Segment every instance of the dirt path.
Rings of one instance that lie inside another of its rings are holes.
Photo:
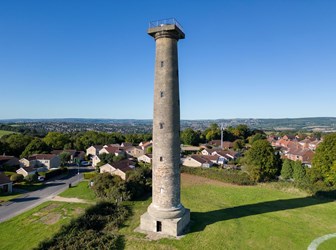
[[[57,196],[56,196],[52,198],[52,201],[66,202],[75,203],[84,203],[91,204],[94,202],[87,201],[82,199],[76,198],[68,198]]]

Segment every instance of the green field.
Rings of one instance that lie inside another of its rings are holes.
[[[189,232],[182,238],[178,240],[173,239],[163,239],[156,241],[148,241],[143,234],[135,233],[134,229],[139,226],[139,216],[145,212],[150,201],[133,202],[133,215],[127,222],[121,233],[125,235],[125,243],[126,249],[233,249],[306,249],[314,239],[324,235],[336,232],[336,203],[329,200],[323,200],[307,197],[302,193],[292,189],[286,192],[275,189],[270,185],[251,186],[247,187],[228,185],[194,176],[184,175],[182,179],[182,201],[185,206],[191,209],[191,220]],[[332,244],[325,242],[322,249],[334,249]]]
[[[5,135],[15,133],[11,131],[0,130],[0,138]]]
[[[88,204],[84,204],[61,202],[47,202],[27,212],[13,218],[0,224],[0,249],[5,250],[23,250],[35,248],[41,240],[49,238],[60,229],[61,225],[70,221],[70,219],[83,213]]]
[[[146,210],[151,201],[147,200],[131,202],[126,202],[132,210],[132,215],[124,224],[120,231],[124,238],[125,249],[209,249],[306,249],[313,240],[324,235],[336,233],[336,202],[331,200],[310,198],[304,193],[295,189],[279,190],[279,185],[266,184],[255,186],[236,186],[195,176],[183,174],[182,179],[182,203],[191,210],[191,220],[190,227],[186,235],[179,239],[148,240],[145,235],[134,231],[139,225],[140,217]],[[59,230],[60,226],[84,211],[91,204],[83,204],[63,202],[47,202],[34,209],[12,219],[0,224],[0,249],[31,249],[39,244],[38,242],[50,237]],[[87,182],[83,182],[78,185],[64,192],[59,196],[71,198],[75,197],[91,201],[95,200],[91,189],[87,188]],[[335,249],[336,238],[323,242],[318,249]]]
[[[75,186],[72,187],[68,189],[59,195],[59,196],[69,198],[77,198],[89,201],[95,201],[96,199],[94,194],[92,190],[88,187],[88,182],[86,181],[82,181],[84,182],[81,182]]]

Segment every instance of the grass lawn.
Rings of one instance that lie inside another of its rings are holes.
[[[89,201],[96,201],[96,199],[93,190],[88,187],[88,183],[87,181],[83,181],[77,184],[77,185],[70,188],[60,194],[59,195],[59,196],[69,198],[77,198]]]
[[[5,135],[15,133],[11,131],[0,130],[0,138]]]
[[[134,229],[139,226],[139,218],[146,210],[151,200],[133,202],[129,203],[133,209],[133,216],[125,223],[125,227],[120,230],[121,234],[125,235],[125,249],[238,249],[306,249],[314,239],[327,234],[336,233],[336,201],[307,197],[304,193],[293,190],[285,191],[278,190],[272,185],[246,186],[235,186],[214,181],[195,176],[182,175],[182,204],[191,210],[191,220],[189,232],[182,238],[178,240],[172,239],[163,239],[155,241],[148,241],[143,234],[135,233]],[[335,249],[335,238],[322,244],[323,249]]]
[[[47,202],[35,208],[0,224],[0,249],[5,250],[24,250],[31,249],[37,246],[40,241],[50,237],[60,229],[61,225],[69,222],[71,218],[75,217],[84,212],[85,208],[89,206],[88,204],[71,203],[63,202]]]
[[[12,199],[14,199],[20,196],[21,194],[16,193],[12,193],[10,194],[0,195],[0,206],[2,202],[6,202]]]
[[[28,184],[24,182],[20,183],[16,183],[14,186],[14,188],[22,189],[28,191],[35,191],[41,189],[45,187],[45,184],[41,182],[34,183]]]

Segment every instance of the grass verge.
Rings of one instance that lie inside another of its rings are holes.
[[[73,186],[60,194],[59,195],[59,196],[69,198],[77,198],[89,201],[96,201],[96,197],[95,197],[94,193],[90,187],[89,189],[88,183],[87,181],[83,181],[74,186]]]
[[[143,234],[135,233],[134,229],[139,226],[140,217],[146,210],[151,200],[135,202],[131,204],[133,211],[133,216],[125,223],[125,227],[119,231],[125,235],[125,243],[126,249],[244,249],[306,249],[313,240],[319,236],[336,232],[336,216],[335,218],[336,204],[332,200],[312,198],[303,193],[297,192],[286,192],[267,185],[249,186],[238,186],[222,183],[200,177],[183,174],[182,179],[182,204],[191,210],[191,221],[188,233],[181,240],[169,239],[163,239],[155,241],[147,240]],[[326,241],[326,249],[332,249]]]
[[[70,219],[78,216],[84,212],[85,208],[90,206],[86,204],[55,202],[47,202],[35,208],[0,224],[0,249],[5,250],[25,250],[35,248],[41,240],[49,238],[57,232],[63,224],[69,223]]]

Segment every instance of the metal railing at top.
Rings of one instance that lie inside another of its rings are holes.
[[[149,28],[162,27],[160,26],[169,25],[175,25],[182,31],[183,31],[183,27],[179,24],[175,18],[167,18],[169,19],[165,19],[153,21],[152,20],[149,24]]]

